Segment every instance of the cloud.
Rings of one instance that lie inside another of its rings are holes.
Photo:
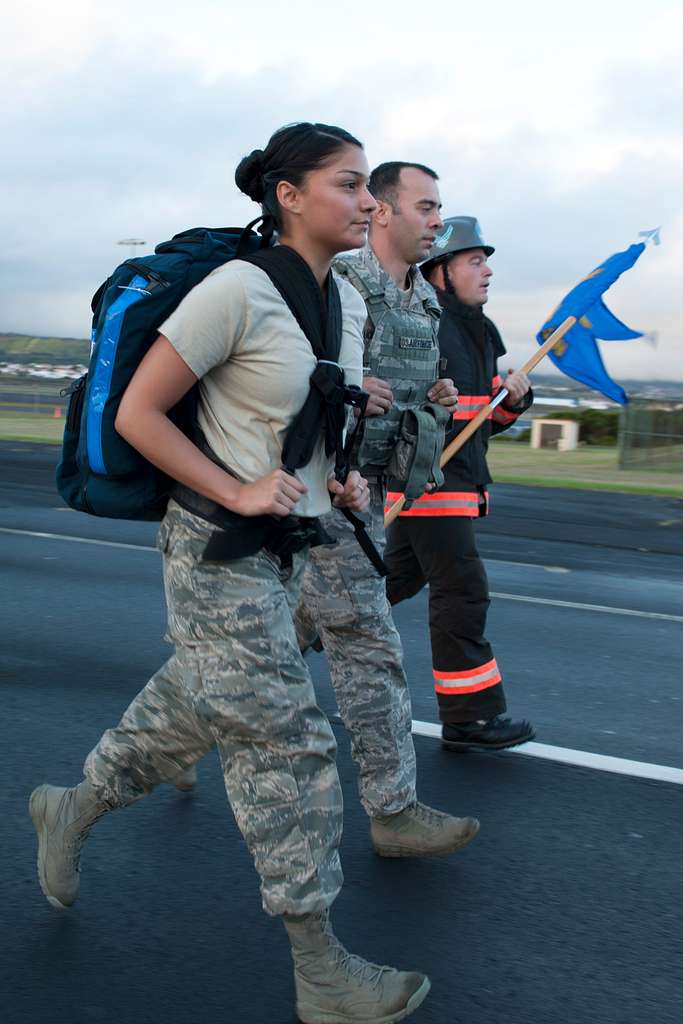
[[[492,307],[511,346],[525,346],[550,307],[586,270],[634,239],[638,230],[663,224],[663,247],[648,254],[615,290],[620,316],[661,336],[655,359],[681,380],[679,270],[683,253],[683,150],[676,112],[682,76],[673,57],[683,24],[680,10],[653,0],[644,14],[635,3],[597,5],[578,0],[561,32],[538,15],[548,8],[525,0],[512,7],[492,2],[484,31],[477,10],[463,11],[439,0],[420,14],[411,3],[395,3],[390,20],[383,5],[369,3],[360,18],[304,0],[293,0],[285,20],[274,2],[259,5],[259,22],[245,5],[194,0],[191,18],[185,5],[150,0],[141,7],[124,0],[114,8],[81,0],[65,0],[58,9],[30,0],[12,11],[4,37],[2,129],[5,153],[0,169],[5,206],[0,274],[1,330],[86,335],[90,294],[126,251],[116,247],[118,239],[136,235],[151,244],[194,224],[244,223],[258,211],[232,184],[237,160],[281,124],[302,118],[342,124],[366,141],[370,163],[400,157],[426,162],[439,172],[446,213],[475,213],[496,249]]]
[[[631,66],[624,66],[609,71],[606,75],[606,91],[602,117],[616,129],[635,134],[646,140],[667,139],[674,137],[681,143],[680,129],[681,105],[683,98],[683,69],[679,60],[659,62],[654,66],[649,66],[641,61],[636,69]]]
[[[80,287],[83,301],[124,253],[114,245],[119,239],[133,235],[148,240],[149,246],[192,224],[243,222],[259,213],[256,207],[236,191],[232,178],[236,164],[247,148],[263,142],[277,124],[278,112],[272,94],[284,85],[287,99],[280,99],[281,121],[298,105],[296,84],[264,75],[250,82],[227,76],[219,83],[203,84],[196,72],[157,67],[141,69],[125,60],[103,62],[96,55],[76,74],[64,76],[27,118],[24,110],[5,110],[0,121],[3,137],[10,140],[9,157],[0,164],[0,183],[10,212],[4,227],[2,288],[3,327],[47,331],[84,332],[87,302],[80,327],[70,320],[74,306],[62,299],[65,292]],[[238,101],[247,93],[248,103]]]

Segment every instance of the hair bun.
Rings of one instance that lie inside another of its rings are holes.
[[[247,156],[242,159],[235,170],[235,183],[240,190],[255,202],[261,203],[264,199],[265,189],[263,178],[264,170],[264,152],[260,149],[255,149]]]

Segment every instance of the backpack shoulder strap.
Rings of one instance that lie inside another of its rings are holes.
[[[277,258],[264,259],[256,255],[245,259],[266,272],[286,303],[312,347],[318,363],[311,377],[311,386],[307,400],[290,427],[283,448],[286,468],[294,469],[303,464],[304,453],[310,453],[311,441],[315,436],[315,426],[321,415],[328,417],[336,412],[337,425],[335,441],[335,476],[343,483],[348,475],[348,450],[342,444],[343,424],[344,418],[342,412],[345,404],[359,406],[359,416],[356,428],[361,423],[367,399],[363,391],[343,385],[343,372],[337,364],[329,361],[329,354],[321,351],[315,331],[311,329],[311,310],[305,300],[305,289],[297,288],[291,272],[275,273],[273,267],[278,266]],[[367,530],[366,524],[349,509],[342,509],[342,513],[352,527],[358,543],[380,576],[385,577],[388,571]],[[341,310],[339,310],[339,326],[334,359],[338,359],[341,342]],[[340,303],[336,286],[329,289],[328,301]],[[273,255],[277,250],[268,250]]]
[[[323,351],[324,340],[321,334],[321,319],[322,297],[312,295],[308,278],[312,277],[310,270],[298,267],[304,261],[284,247],[273,247],[262,252],[242,255],[241,259],[256,266],[267,274],[272,283],[277,290],[311,346],[317,359],[338,359],[341,342],[341,315],[338,292],[333,282],[330,288],[329,301],[331,306],[336,305],[338,309],[337,317],[338,321],[333,332],[334,337],[326,339],[333,346],[334,351]]]

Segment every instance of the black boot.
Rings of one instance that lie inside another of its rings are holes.
[[[499,715],[490,719],[458,724],[444,724],[442,730],[442,743],[445,748],[457,750],[480,749],[499,750],[522,744],[534,738],[536,732],[528,720],[513,721]]]

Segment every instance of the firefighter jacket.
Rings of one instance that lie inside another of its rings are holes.
[[[383,269],[370,246],[366,246],[358,252],[338,257],[334,262],[334,270],[353,284],[365,300],[368,313],[364,335],[364,375],[377,377],[387,381],[393,393],[395,403],[385,416],[368,417],[363,421],[352,461],[367,473],[381,472],[386,468],[398,439],[399,423],[404,410],[417,408],[427,401],[427,393],[440,375],[438,338],[440,307],[434,291],[416,267],[411,267],[409,274],[411,287],[404,291],[399,289],[388,273]]]
[[[502,388],[502,381],[498,371],[497,361],[506,351],[496,325],[484,315],[482,306],[473,307],[463,304],[456,296],[436,289],[442,312],[438,336],[441,358],[439,377],[451,377],[460,392],[451,427],[446,436],[446,446]],[[488,514],[488,493],[485,486],[492,481],[486,459],[489,437],[507,429],[533,402],[531,389],[514,409],[506,405],[505,400],[493,410],[488,419],[443,468],[445,479],[443,486],[422,496],[401,516],[457,516],[478,517]],[[390,484],[386,509],[400,496],[400,492]]]

